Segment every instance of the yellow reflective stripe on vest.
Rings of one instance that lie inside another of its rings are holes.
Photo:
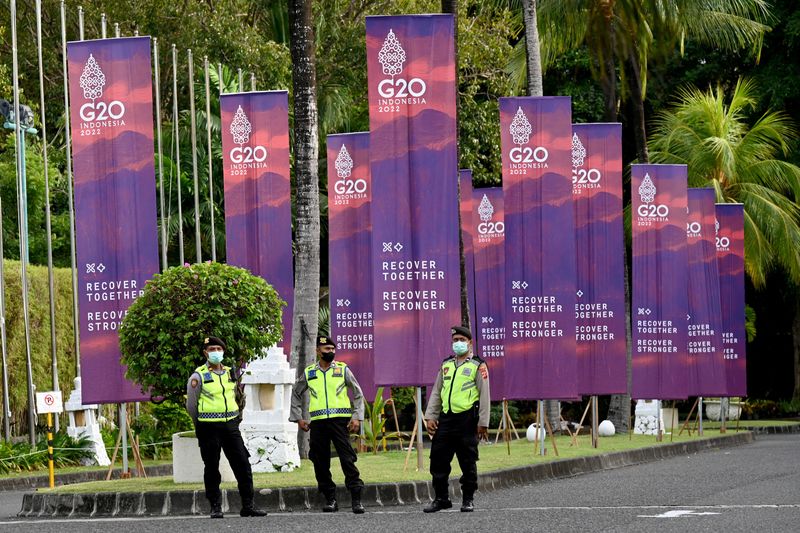
[[[198,403],[198,420],[206,422],[223,422],[231,420],[239,416],[235,392],[236,382],[230,379],[230,367],[223,367],[224,373],[220,375],[214,372],[205,365],[194,370],[201,376],[202,390]]]
[[[305,370],[305,374],[310,394],[309,408],[310,420],[340,417],[350,417],[352,413],[352,406],[346,390],[345,376],[347,365],[341,362],[334,361],[325,372],[316,364],[308,366]]]
[[[447,413],[459,413],[469,410],[479,399],[476,381],[478,375],[480,362],[471,357],[456,367],[456,362],[454,358],[445,361],[442,366],[442,388],[441,392],[442,412]]]

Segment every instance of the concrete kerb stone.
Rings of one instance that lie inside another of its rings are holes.
[[[28,493],[23,496],[19,517],[77,516],[84,517],[183,515],[208,514],[209,508],[203,491],[170,491],[169,492],[73,494],[65,493]],[[706,450],[729,447],[749,443],[755,439],[750,431],[727,436],[688,442],[663,444],[658,446],[570,459],[564,459],[487,473],[479,475],[478,486],[480,493],[553,479],[561,479],[587,473],[618,468],[666,458],[697,453]],[[362,502],[369,507],[425,504],[434,497],[430,481],[367,484],[362,491]],[[256,505],[271,512],[305,511],[319,508],[323,501],[315,487],[294,487],[256,490]],[[224,494],[225,512],[238,513],[240,502],[237,490],[226,490]],[[462,496],[458,479],[451,479],[449,488],[454,501]],[[342,486],[336,493],[341,506],[349,504],[349,493]]]

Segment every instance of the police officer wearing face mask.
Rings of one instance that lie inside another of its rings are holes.
[[[251,467],[248,453],[239,430],[240,414],[237,399],[238,383],[231,368],[222,364],[226,345],[220,338],[206,337],[203,344],[203,352],[207,362],[195,370],[188,380],[186,408],[194,422],[197,437],[204,465],[205,494],[211,505],[211,518],[222,518],[219,464],[220,451],[223,450],[235,475],[242,504],[240,515],[246,517],[267,515],[265,511],[253,507],[254,492]]]
[[[460,479],[463,498],[461,512],[472,512],[474,508],[473,499],[477,486],[478,438],[487,438],[490,413],[489,377],[486,363],[472,352],[472,335],[468,328],[457,325],[451,329],[452,345],[454,355],[444,360],[435,382],[425,415],[428,432],[433,436],[430,458],[430,469],[435,498],[423,511],[429,513],[452,507],[448,490],[452,458],[456,455],[463,474]]]
[[[338,512],[338,504],[335,498],[335,484],[332,480],[330,469],[331,455],[330,448],[332,442],[338,454],[347,489],[351,492],[351,505],[353,513],[362,514],[365,510],[361,502],[361,493],[364,485],[356,466],[357,456],[350,442],[348,431],[358,433],[364,414],[364,405],[362,391],[351,370],[345,363],[335,361],[335,344],[329,337],[321,336],[317,338],[317,362],[307,367],[293,388],[290,421],[296,422],[302,431],[310,431],[310,458],[313,463],[319,492],[323,495],[326,501],[322,512]],[[310,422],[303,419],[303,394],[309,391],[309,406]],[[348,398],[347,387],[352,391],[353,402]]]

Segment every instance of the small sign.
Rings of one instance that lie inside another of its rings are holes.
[[[51,391],[49,392],[37,392],[36,394],[37,414],[55,413],[60,413],[64,411],[61,391]]]

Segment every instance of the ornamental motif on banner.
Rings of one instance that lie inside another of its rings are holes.
[[[248,143],[250,135],[252,132],[252,127],[240,104],[238,107],[230,126],[230,133],[232,134],[234,143],[241,145]]]
[[[494,212],[494,208],[486,194],[484,194],[479,206],[478,211],[481,220],[485,222],[490,221]]]
[[[572,142],[572,167],[579,167],[584,165],[587,152],[577,133],[573,133]]]
[[[353,167],[353,161],[345,145],[343,143],[335,161],[335,167],[339,178],[347,178],[351,176]]]
[[[94,100],[101,97],[106,83],[105,75],[91,53],[79,79],[79,85],[83,90],[84,98]]]
[[[640,196],[642,202],[646,203],[650,203],[654,201],[657,190],[653,182],[648,173],[646,173],[644,178],[638,189]]]
[[[395,34],[391,28],[378,54],[378,60],[382,67],[383,74],[388,75],[393,77],[400,74],[403,69],[403,65],[406,60],[406,54]]]
[[[510,133],[514,143],[521,146],[528,143],[532,134],[532,126],[522,109],[519,106],[510,126]]]

